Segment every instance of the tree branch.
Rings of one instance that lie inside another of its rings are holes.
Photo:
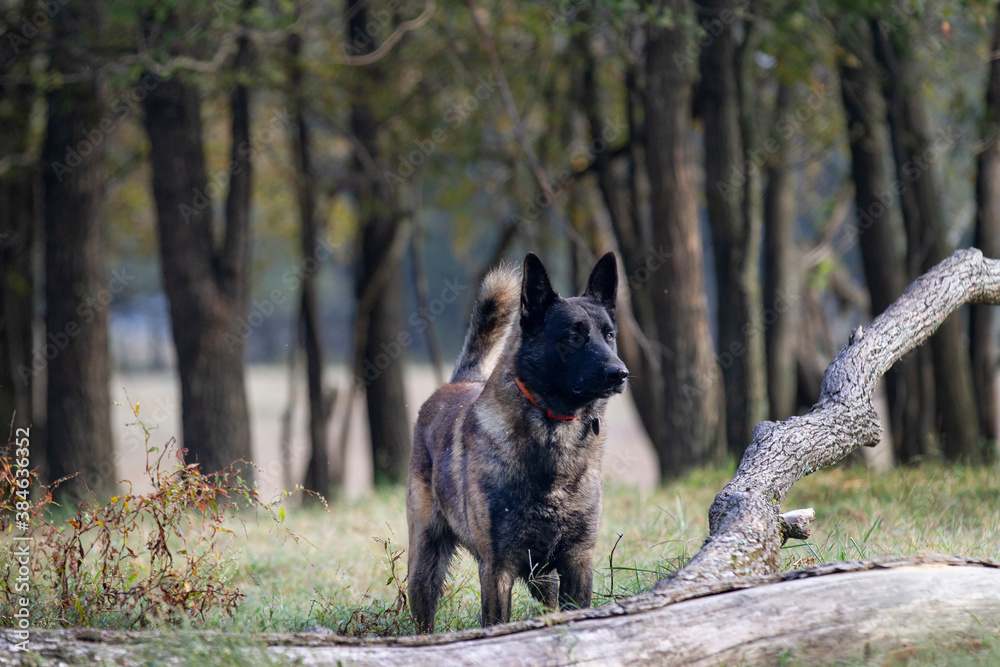
[[[364,343],[367,339],[371,320],[371,314],[377,300],[391,277],[393,269],[400,266],[412,232],[412,218],[414,213],[403,218],[396,227],[390,244],[358,298],[352,337],[351,375],[347,379],[347,386],[343,393],[347,408],[342,419],[334,457],[338,460],[346,451],[352,417],[354,400],[363,387]]]
[[[15,153],[6,155],[0,158],[0,177],[5,176],[8,171],[20,167],[30,166],[38,163],[39,157],[36,153],[26,152],[24,153]]]
[[[355,66],[365,66],[375,64],[386,56],[392,49],[407,33],[418,29],[429,21],[436,8],[435,0],[429,0],[421,14],[415,18],[401,23],[385,40],[378,48],[371,52],[363,55],[338,57],[331,60],[336,64],[341,64]]]
[[[587,243],[575,228],[562,213],[550,179],[541,161],[528,138],[522,119],[504,73],[492,35],[486,30],[479,18],[475,0],[467,0],[471,17],[491,65],[506,112],[510,119],[517,139],[539,186],[550,204],[550,209],[554,217],[583,257],[595,261],[596,257]],[[651,343],[642,332],[627,301],[619,301],[618,314],[630,324],[636,341],[651,365],[658,366],[658,354]]]
[[[876,383],[896,362],[927,339],[950,314],[966,303],[1000,304],[1000,260],[986,260],[978,249],[965,249],[957,251],[914,282],[896,302],[866,328],[859,327],[826,370],[818,403],[807,414],[776,423],[767,421],[758,424],[736,474],[716,498],[709,512],[710,534],[700,551],[684,568],[656,585],[661,590],[686,582],[715,580],[766,574],[779,570],[783,537],[777,511],[792,485],[804,476],[833,465],[859,446],[874,446],[881,440],[882,428],[871,399]]]
[[[472,20],[481,40],[496,80],[506,112],[510,119],[514,129],[515,136],[541,189],[550,202],[554,216],[564,231],[585,256],[594,257],[591,249],[579,233],[556,208],[556,196],[549,177],[544,168],[528,137],[520,114],[504,73],[492,35],[485,28],[479,18],[474,0],[467,0]]]
[[[141,45],[138,53],[120,58],[121,65],[129,66],[135,64],[141,64],[147,69],[161,78],[170,78],[176,71],[198,72],[204,74],[218,74],[230,56],[238,51],[240,39],[245,37],[245,28],[241,26],[222,35],[219,41],[219,46],[210,59],[202,60],[184,55],[175,56],[162,63],[157,61],[148,51],[145,38],[140,34],[137,43]]]

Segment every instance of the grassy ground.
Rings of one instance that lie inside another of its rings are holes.
[[[211,614],[199,626],[225,630],[227,634],[209,644],[152,646],[150,656],[204,653],[213,664],[240,664],[257,640],[244,633],[294,631],[327,628],[341,634],[372,636],[410,634],[414,629],[405,603],[406,531],[403,489],[384,489],[364,499],[333,504],[327,513],[321,507],[285,508],[283,526],[301,538],[292,539],[264,515],[247,516],[227,524],[234,532],[224,550],[229,566],[227,577],[245,596],[233,615]],[[930,465],[882,474],[858,467],[833,469],[810,476],[795,486],[783,509],[815,507],[817,515],[811,540],[787,545],[784,568],[791,569],[820,562],[894,555],[948,553],[1000,560],[1000,469],[941,468]],[[707,509],[732,470],[701,470],[651,493],[624,486],[608,486],[595,559],[595,606],[643,592],[694,554],[707,533]],[[465,553],[454,561],[436,619],[439,632],[477,627],[479,606],[478,578],[474,560]],[[941,649],[904,656],[898,664],[1000,665],[1000,636],[986,632],[981,652],[957,655]],[[520,583],[514,591],[513,619],[527,618],[542,612]],[[59,617],[36,608],[35,624],[59,626]],[[115,615],[91,618],[95,626],[116,627]]]
[[[394,488],[360,501],[334,505],[329,514],[315,509],[288,510],[285,524],[303,538],[302,542],[280,539],[269,522],[246,523],[241,569],[235,574],[247,598],[225,627],[250,631],[282,631],[324,626],[341,633],[369,635],[409,633],[413,628],[399,594],[404,587],[406,532],[403,490]],[[839,468],[808,477],[793,488],[784,508],[815,507],[817,514],[813,537],[806,543],[797,541],[786,546],[785,568],[790,569],[820,562],[894,555],[949,553],[1000,560],[1000,470],[929,466],[879,474],[860,468]],[[707,508],[731,471],[698,471],[678,482],[649,493],[623,487],[608,487],[595,560],[595,605],[645,591],[696,552],[707,531]],[[478,581],[474,560],[466,554],[455,560],[436,619],[440,631],[476,627],[479,606]],[[514,619],[526,618],[540,612],[522,584],[514,592]]]

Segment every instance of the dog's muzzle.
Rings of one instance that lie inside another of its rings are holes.
[[[629,372],[624,366],[613,366],[605,369],[605,386],[610,390],[616,393],[620,393],[624,392]]]

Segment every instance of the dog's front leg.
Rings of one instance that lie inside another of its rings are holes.
[[[481,623],[483,627],[510,621],[512,588],[514,577],[511,569],[483,559],[479,563],[482,608]]]
[[[557,567],[559,575],[559,604],[561,610],[590,607],[593,587],[593,565],[591,549],[581,549],[567,555]]]
[[[528,584],[529,590],[533,597],[543,605],[547,611],[555,611],[558,607],[558,601],[559,579],[555,571],[534,575],[529,577]]]

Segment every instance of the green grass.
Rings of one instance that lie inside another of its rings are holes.
[[[399,487],[380,490],[361,500],[334,502],[327,513],[317,506],[285,508],[283,527],[301,537],[297,542],[265,515],[248,515],[230,522],[227,581],[236,585],[245,596],[232,616],[216,613],[190,629],[207,627],[227,632],[223,637],[205,641],[196,637],[147,646],[152,665],[157,655],[193,655],[201,651],[212,664],[245,664],[246,651],[261,648],[253,633],[314,630],[361,636],[389,636],[412,633],[414,629],[405,601],[406,527],[403,489]],[[1000,469],[953,468],[929,465],[878,473],[859,467],[833,469],[807,477],[795,486],[782,509],[814,507],[817,515],[810,541],[786,544],[783,567],[791,569],[821,562],[895,555],[946,553],[1000,560]],[[707,533],[707,509],[733,471],[715,469],[698,471],[653,492],[615,485],[608,486],[595,557],[595,606],[647,591],[661,578],[682,565],[696,552]],[[464,552],[453,562],[437,617],[438,632],[478,627],[479,587],[475,561]],[[984,631],[983,650],[971,653],[935,647],[880,664],[986,665],[1000,662],[1000,637]],[[525,619],[543,612],[520,583],[514,590],[513,619]],[[115,615],[92,619],[97,627],[115,627]],[[36,620],[59,626],[58,617],[35,614]]]
[[[347,634],[375,635],[409,633],[414,629],[399,596],[405,576],[406,522],[402,488],[383,490],[363,500],[333,504],[329,514],[316,509],[288,509],[285,524],[304,539],[298,544],[278,537],[269,521],[247,523],[238,534],[246,536],[241,568],[235,575],[246,597],[236,615],[219,625],[244,631],[288,631],[322,626]],[[822,562],[896,555],[947,553],[1000,560],[1000,472],[995,468],[976,469],[929,466],[896,470],[882,475],[859,467],[833,469],[806,478],[794,487],[783,509],[814,507],[818,513],[809,542],[792,541],[785,548],[784,568],[791,569]],[[721,470],[697,471],[679,481],[651,492],[618,486],[608,486],[595,557],[595,606],[643,592],[695,554],[707,532],[707,508],[732,472]],[[479,606],[478,577],[474,560],[466,553],[454,560],[436,620],[439,632],[477,627]],[[524,619],[542,612],[521,583],[514,590],[513,619]]]
[[[814,533],[808,545],[792,545],[785,551],[796,556],[785,560],[790,568],[810,563],[896,555],[946,553],[1000,560],[1000,471],[996,468],[974,468],[925,466],[918,468],[902,468],[886,473],[876,473],[858,468],[836,468],[804,479],[792,489],[786,502],[788,508],[814,506],[817,511]]]

